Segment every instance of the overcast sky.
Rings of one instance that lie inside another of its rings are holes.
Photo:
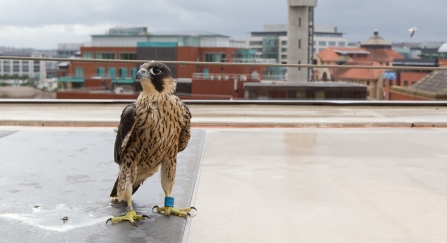
[[[203,30],[228,35],[237,40],[244,40],[253,31],[261,31],[264,24],[283,24],[287,22],[287,0],[147,0],[143,1],[131,0],[0,0],[0,46],[29,47],[40,49],[55,49],[58,43],[81,43],[90,41],[90,35],[104,33],[108,28],[116,26],[147,26],[149,31]],[[381,36],[392,42],[410,41],[414,42],[425,41],[447,41],[447,28],[444,22],[447,0],[319,0],[315,13],[315,24],[336,25],[339,31],[344,33],[349,42],[364,41],[372,35],[374,29],[378,29]],[[419,29],[412,39],[408,29],[416,25]]]

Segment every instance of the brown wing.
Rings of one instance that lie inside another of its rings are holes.
[[[115,142],[114,153],[114,158],[116,163],[121,164],[122,160],[122,155],[125,148],[132,134],[133,129],[135,124],[135,112],[136,108],[134,103],[133,103],[125,107],[121,115],[121,119],[119,124]],[[111,192],[110,197],[117,197],[117,193],[118,177]],[[135,192],[138,187],[133,191]]]
[[[119,164],[121,163],[122,159],[122,154],[129,140],[133,130],[135,122],[135,112],[136,108],[134,103],[131,104],[125,107],[121,115],[121,119],[119,124],[115,142],[114,153],[115,162]]]
[[[182,109],[182,115],[185,121],[185,122],[179,137],[179,147],[178,152],[179,152],[183,151],[186,147],[191,137],[191,134],[190,129],[191,125],[190,121],[192,116],[190,112],[188,107],[179,99],[179,103]]]

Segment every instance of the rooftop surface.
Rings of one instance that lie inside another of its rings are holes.
[[[133,198],[137,211],[150,215],[151,219],[137,222],[136,228],[126,222],[105,225],[105,219],[124,212],[124,206],[110,207],[108,196],[119,169],[113,161],[114,129],[124,104],[43,104],[35,105],[1,103],[0,108],[0,156],[3,166],[0,175],[0,224],[5,242],[29,241],[38,242],[111,242],[119,240],[125,242],[314,242],[354,242],[442,242],[447,236],[447,151],[447,106],[312,106],[276,105],[208,105],[190,104],[193,120],[193,138],[185,151],[179,154],[177,175],[173,194],[179,207],[192,205],[198,208],[197,214],[188,220],[171,216],[167,217],[151,212],[152,206],[164,202],[159,173],[147,180]],[[7,126],[9,122],[28,126]],[[65,216],[70,219],[64,223],[59,219]],[[107,127],[77,127],[83,125]],[[36,127],[60,125],[65,127]]]

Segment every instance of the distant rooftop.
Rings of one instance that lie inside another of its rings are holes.
[[[387,41],[383,38],[379,36],[379,34],[378,30],[374,30],[374,35],[367,40],[361,44],[361,47],[370,48],[380,48],[391,49],[391,43]]]
[[[110,37],[119,36],[195,36],[199,37],[212,36],[224,37],[228,38],[231,36],[223,35],[207,31],[198,30],[180,31],[150,31],[149,33],[146,27],[116,27],[110,29],[104,34],[95,34],[91,36],[95,37],[99,37],[101,36],[105,37],[110,36]]]

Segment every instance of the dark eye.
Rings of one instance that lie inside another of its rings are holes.
[[[153,67],[150,69],[150,73],[154,75],[158,75],[161,74],[161,69],[157,67]]]

